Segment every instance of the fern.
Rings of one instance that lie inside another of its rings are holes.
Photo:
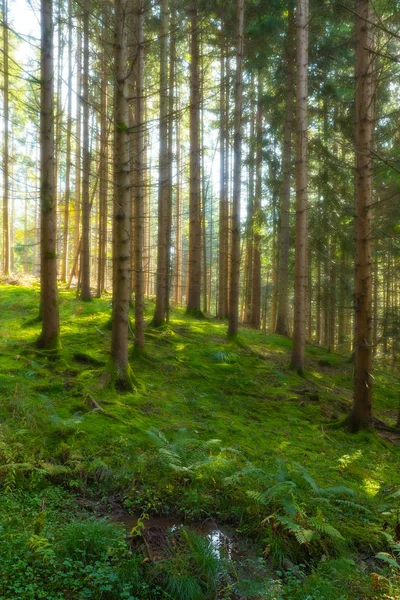
[[[344,539],[340,532],[335,528],[320,518],[316,517],[309,518],[309,523],[314,526],[317,531],[325,536],[330,537],[337,539],[343,540]]]
[[[208,355],[209,358],[215,362],[219,363],[223,363],[230,364],[235,363],[237,360],[237,355],[233,353],[227,352],[220,350],[216,350],[218,351],[213,352]]]

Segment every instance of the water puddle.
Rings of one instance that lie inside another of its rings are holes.
[[[187,526],[180,520],[176,517],[166,517],[152,516],[142,521],[140,515],[119,514],[121,515],[108,515],[112,520],[125,526],[128,535],[141,535],[145,542],[148,550],[153,556],[163,554],[162,546],[167,545],[167,541],[168,536],[179,535],[180,530],[185,527],[187,529],[203,536],[208,540],[215,555],[219,558],[225,558],[229,560],[236,560],[240,554],[239,548],[235,545],[234,532],[227,527],[222,528],[212,519],[210,519]],[[151,560],[155,559],[150,556]]]

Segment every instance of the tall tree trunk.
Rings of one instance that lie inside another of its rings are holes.
[[[231,253],[230,276],[229,313],[228,336],[235,336],[238,332],[239,285],[240,275],[240,207],[241,183],[242,128],[243,77],[244,32],[244,0],[237,0],[237,10],[236,69],[235,96],[234,133],[234,153],[232,211],[232,232]]]
[[[3,59],[4,63],[3,68],[3,108],[4,112],[3,129],[3,138],[4,142],[3,149],[3,275],[8,276],[10,272],[10,239],[9,216],[9,54],[8,31],[8,5],[7,0],[3,0]]]
[[[189,271],[187,311],[196,314],[200,314],[201,286],[201,206],[200,181],[200,92],[199,69],[199,39],[197,5],[196,0],[191,0],[190,5],[191,35],[190,91],[190,180],[189,221]]]
[[[115,0],[115,88],[114,111],[114,142],[115,146],[114,159],[114,233],[113,256],[114,268],[111,359],[107,374],[110,382],[119,388],[128,389],[133,388],[133,377],[128,360],[129,308],[131,293],[131,236],[131,196],[129,136],[129,111],[127,75],[128,37],[128,25],[130,21],[128,14],[129,0]]]
[[[255,193],[253,224],[253,234],[254,238],[253,249],[252,293],[251,318],[251,323],[254,328],[260,329],[261,323],[261,257],[260,246],[261,242],[260,227],[261,200],[262,198],[262,137],[263,133],[262,126],[263,122],[262,99],[262,81],[261,74],[259,71],[258,78],[258,90],[257,111],[256,134],[256,170]]]
[[[70,207],[71,185],[71,148],[72,126],[72,2],[68,2],[68,80],[67,113],[66,157],[65,188],[64,213],[63,241],[61,265],[61,281],[66,283],[68,265],[69,243],[69,219]]]
[[[349,426],[351,431],[372,427],[372,298],[371,215],[372,183],[372,160],[371,156],[373,129],[373,73],[372,48],[373,44],[372,13],[370,0],[356,0],[356,127],[356,169],[355,192],[355,354],[354,393],[353,407],[349,419]]]
[[[78,277],[78,264],[80,252],[80,224],[81,220],[80,216],[81,208],[81,123],[81,104],[80,100],[82,87],[82,36],[80,26],[80,18],[77,16],[77,33],[76,68],[77,72],[76,77],[76,92],[77,100],[76,105],[75,158],[75,188],[74,211],[74,267],[71,272],[70,279],[71,281],[73,276]]]
[[[42,321],[42,330],[37,342],[38,347],[49,349],[55,349],[60,347],[60,332],[57,283],[56,232],[56,206],[54,172],[54,128],[53,119],[54,103],[53,46],[53,9],[52,0],[41,0],[41,100],[40,123],[40,200],[41,222],[41,261],[40,280],[41,286],[40,309]]]
[[[176,15],[174,11],[171,20],[170,49],[170,59],[168,81],[168,141],[167,156],[168,182],[167,225],[166,266],[166,293],[165,297],[166,307],[166,321],[169,322],[170,304],[171,274],[171,255],[172,233],[172,216],[173,194],[173,137],[174,115],[174,86],[176,71]]]
[[[99,178],[99,228],[98,251],[98,267],[97,290],[97,296],[100,297],[105,288],[105,280],[107,249],[107,215],[108,209],[107,205],[108,187],[108,117],[107,113],[108,103],[107,95],[108,89],[108,70],[106,32],[105,26],[103,32],[102,66],[100,110],[100,155]]]
[[[167,249],[168,241],[168,215],[169,189],[168,150],[168,0],[161,0],[160,7],[160,88],[159,153],[159,177],[158,200],[158,228],[157,261],[156,305],[153,324],[157,327],[163,324],[166,316],[167,286],[168,253]]]
[[[219,267],[218,288],[218,302],[217,317],[224,320],[228,315],[228,285],[229,219],[228,180],[227,166],[229,149],[228,144],[228,121],[227,110],[229,105],[226,64],[226,59],[224,53],[224,48],[221,51],[221,72],[220,95],[220,175],[219,222],[219,258],[218,263]]]
[[[174,278],[174,302],[179,305],[182,301],[182,218],[181,184],[181,155],[180,124],[177,120],[176,131],[176,192],[175,215],[176,222],[175,229],[175,255]]]
[[[297,78],[296,101],[296,119],[297,123],[296,142],[296,212],[295,279],[294,322],[294,339],[291,365],[301,374],[304,370],[304,363],[306,336],[307,264],[307,140],[308,114],[308,39],[309,5],[308,0],[297,0]]]
[[[144,159],[145,155],[144,114],[144,21],[143,0],[135,0],[134,7],[135,11],[136,37],[137,42],[136,65],[136,127],[135,136],[136,148],[135,157],[136,163],[135,167],[136,173],[135,179],[136,183],[134,212],[135,222],[134,248],[135,258],[135,352],[142,352],[145,344],[144,329],[144,283],[143,260],[144,238],[144,172],[145,166]]]
[[[279,241],[279,272],[278,276],[276,333],[287,336],[289,335],[288,273],[289,269],[289,241],[290,235],[289,224],[291,177],[292,143],[294,101],[294,76],[293,69],[295,57],[294,49],[295,26],[293,10],[289,9],[286,51],[287,78],[286,83],[286,108],[283,140],[282,163],[282,174]]]
[[[89,22],[90,0],[85,0],[84,4],[83,21],[83,68],[82,91],[83,112],[82,151],[82,235],[81,262],[81,299],[88,302],[92,299],[90,285],[90,207],[89,190],[90,168],[89,129]]]

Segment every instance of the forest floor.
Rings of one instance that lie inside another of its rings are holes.
[[[400,569],[397,563],[400,511],[399,435],[388,430],[350,435],[339,425],[351,409],[352,367],[349,357],[308,345],[306,377],[302,378],[289,369],[291,342],[284,337],[243,328],[237,342],[228,342],[225,323],[212,319],[196,320],[173,308],[168,326],[146,330],[146,358],[131,360],[139,385],[135,393],[118,393],[99,386],[109,353],[111,298],[104,298],[85,303],[75,298],[74,291],[60,290],[62,351],[57,354],[35,350],[34,343],[41,329],[37,319],[39,296],[36,285],[1,285],[0,294],[0,600],[151,599],[197,600],[203,598],[246,598],[316,600],[400,599]],[[381,421],[393,427],[398,414],[399,378],[380,365],[374,376],[374,414]],[[147,321],[151,320],[153,305],[147,302]]]

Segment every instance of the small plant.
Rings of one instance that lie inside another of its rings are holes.
[[[169,555],[166,559],[159,561],[156,566],[156,573],[160,580],[161,587],[175,600],[203,600],[216,598],[218,580],[226,570],[226,565],[216,552],[210,541],[205,537],[197,534],[182,527],[177,537],[170,546]]]
[[[271,555],[276,563],[281,564],[287,556],[293,559],[300,558],[305,549],[307,555],[335,552],[339,547],[344,545],[345,541],[341,533],[332,523],[334,516],[347,510],[351,510],[360,513],[369,512],[366,508],[350,499],[355,494],[351,489],[341,486],[326,488],[320,488],[305,468],[300,465],[290,466],[280,462],[276,473],[270,477],[272,483],[265,491],[247,490],[247,496],[257,505],[266,507],[269,514],[262,521],[262,525],[267,528],[267,548],[266,553]]]
[[[125,549],[125,545],[124,533],[116,525],[102,520],[92,518],[81,521],[74,521],[68,524],[63,531],[59,541],[58,552],[61,556],[67,557],[73,560],[77,560],[85,564],[109,556],[111,556]]]
[[[393,568],[398,576],[400,576],[400,565],[399,561],[400,557],[400,541],[395,541],[391,535],[384,533],[384,535],[388,541],[390,547],[392,552],[392,554],[385,552],[379,552],[375,557],[382,560]]]

